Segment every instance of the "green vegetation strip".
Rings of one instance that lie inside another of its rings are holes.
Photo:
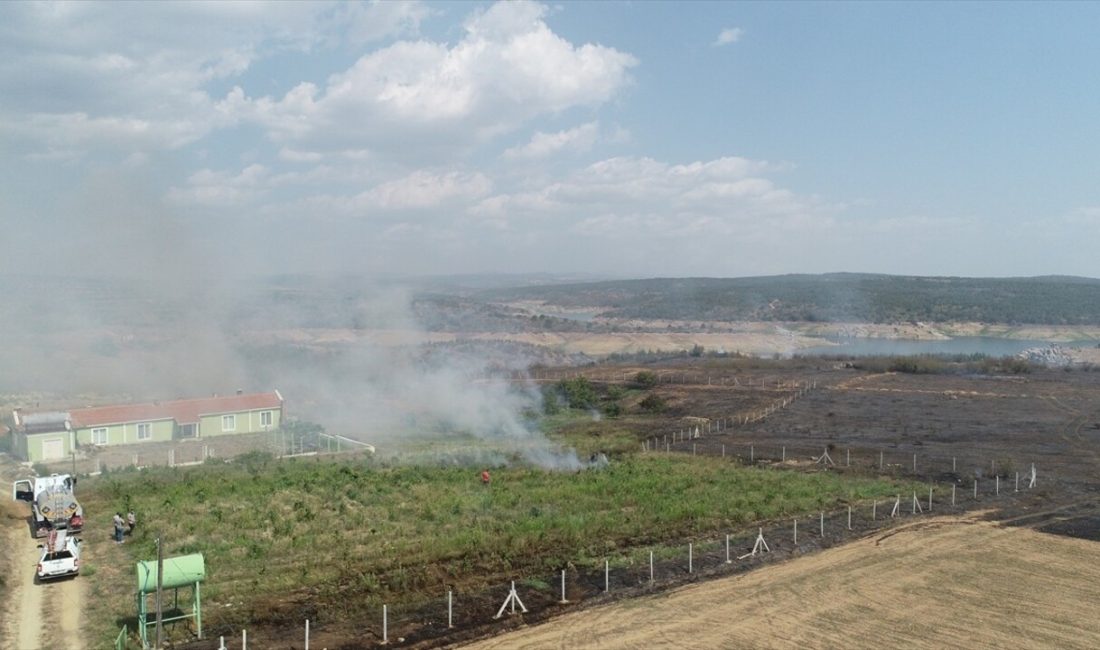
[[[638,454],[621,459],[605,469],[570,473],[521,468],[493,470],[491,487],[481,485],[477,468],[379,467],[377,461],[331,462],[297,459],[278,461],[259,454],[233,464],[113,474],[81,482],[86,510],[96,522],[133,506],[142,524],[126,545],[104,549],[121,565],[95,584],[104,621],[132,615],[132,560],[155,558],[154,531],[163,531],[167,556],[203,552],[209,576],[203,588],[209,623],[246,623],[270,601],[306,600],[326,617],[372,611],[379,603],[400,604],[438,597],[447,587],[473,589],[515,578],[551,575],[567,563],[601,565],[604,557],[622,558],[639,549],[737,530],[761,521],[817,511],[912,491],[896,481],[845,476],[829,472],[804,473],[742,467],[718,458]]]

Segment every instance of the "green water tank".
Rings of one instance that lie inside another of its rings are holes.
[[[189,586],[197,582],[202,582],[205,577],[204,556],[200,553],[186,555],[163,559],[164,575],[162,583],[163,588],[171,588]],[[137,563],[137,580],[139,593],[151,593],[156,591],[157,585],[157,561],[141,561]]]

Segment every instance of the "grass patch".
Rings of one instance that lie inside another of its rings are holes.
[[[518,467],[494,470],[492,488],[481,486],[476,467],[382,467],[370,459],[334,462],[311,459],[274,460],[262,455],[227,465],[153,469],[81,481],[83,503],[92,521],[108,521],[111,513],[132,504],[142,525],[121,547],[109,544],[106,533],[97,532],[95,542],[104,552],[92,577],[97,592],[106,596],[93,604],[92,620],[116,621],[132,615],[133,560],[155,558],[155,530],[164,532],[167,556],[198,552],[205,554],[209,577],[203,589],[210,624],[245,624],[257,616],[265,599],[300,593],[318,609],[320,619],[373,613],[380,603],[399,604],[437,595],[447,588],[471,588],[498,583],[517,575],[549,575],[568,563],[602,563],[602,557],[627,558],[632,550],[696,536],[730,531],[757,522],[897,494],[898,482],[846,477],[833,473],[802,473],[741,467],[717,458],[638,454],[624,456],[605,469],[565,473]]]

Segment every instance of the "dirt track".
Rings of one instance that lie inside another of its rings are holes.
[[[0,647],[4,650],[34,650],[38,649],[81,650],[85,647],[81,624],[81,617],[85,594],[85,582],[78,577],[47,584],[35,584],[34,568],[38,557],[37,541],[31,536],[25,519],[8,516],[3,521],[2,537],[8,557],[10,591],[4,614],[3,635],[0,639]]]
[[[668,593],[570,614],[544,624],[472,644],[472,648],[708,648],[829,647],[862,648],[1022,647],[1099,648],[1100,638],[1100,543],[1005,527],[969,516],[924,520],[839,547],[743,575],[688,587]]]

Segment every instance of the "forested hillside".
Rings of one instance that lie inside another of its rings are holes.
[[[1006,278],[915,277],[840,273],[820,275],[793,275],[730,279],[702,278],[630,280],[486,291],[480,297],[489,300],[542,300],[565,307],[602,308],[604,317],[695,320],[772,320],[779,321],[944,322],[973,321],[981,322],[1086,325],[1100,325],[1100,280],[1060,276]]]

